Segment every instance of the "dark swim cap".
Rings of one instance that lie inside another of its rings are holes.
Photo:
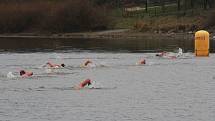
[[[25,74],[26,72],[24,70],[20,70],[20,74],[21,76]]]
[[[65,64],[61,64],[62,67],[65,67]]]
[[[88,82],[88,84],[87,82],[88,86],[92,84],[90,79],[89,79],[84,80]]]
[[[88,86],[92,84],[90,81],[88,84]]]

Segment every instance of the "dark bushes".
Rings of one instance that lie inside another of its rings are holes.
[[[45,4],[37,3],[37,8],[34,4],[34,3],[14,3],[10,4],[1,4],[0,7],[0,31],[1,33],[6,32],[6,33],[21,32],[29,29],[39,22],[39,20],[45,16],[44,11],[46,11],[47,7]],[[39,8],[41,9],[38,9]]]
[[[71,0],[69,1],[63,0],[58,2],[58,1],[53,2],[47,1],[15,2],[7,3],[0,3],[0,32],[3,33],[27,32],[32,32],[36,31],[43,32],[63,32],[82,31],[86,31],[93,30],[99,28],[106,28],[108,25],[108,18],[106,14],[107,13],[105,8],[98,7],[96,6],[88,0]]]
[[[207,17],[205,17],[206,19],[204,26],[205,28],[210,29],[214,29],[215,27],[215,8],[213,11],[212,9],[212,13],[211,11]]]

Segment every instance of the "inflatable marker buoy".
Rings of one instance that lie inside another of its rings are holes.
[[[209,33],[207,31],[201,30],[199,32],[198,30],[195,34],[195,55],[198,56],[209,56]]]

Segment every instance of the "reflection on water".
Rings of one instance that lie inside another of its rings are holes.
[[[168,37],[170,38],[162,38],[158,39],[148,38],[144,40],[142,39],[82,39],[64,39],[60,38],[58,39],[48,38],[50,39],[44,38],[1,38],[0,50],[3,51],[16,51],[14,52],[21,51],[36,51],[36,52],[40,51],[67,50],[80,51],[87,50],[99,52],[100,51],[109,51],[114,52],[118,51],[123,52],[155,52],[163,50],[170,51],[176,50],[179,47],[183,48],[185,52],[193,52],[194,47],[194,43],[193,39],[187,38],[185,37],[180,39],[172,38]],[[212,39],[211,42],[211,51],[214,52],[214,48]]]

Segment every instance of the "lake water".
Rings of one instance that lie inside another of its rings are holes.
[[[64,38],[36,38],[32,37],[26,38],[27,37],[21,38],[22,37],[16,38],[17,37],[5,38],[4,37],[0,38],[1,42],[0,47],[0,52],[10,51],[11,52],[42,52],[46,51],[50,52],[57,51],[82,51],[105,52],[126,52],[149,53],[163,51],[175,51],[179,47],[183,48],[184,52],[193,52],[194,50],[194,39],[191,37],[187,35],[183,36],[182,35],[179,37],[148,37],[144,39],[139,38],[115,39],[90,39],[78,38],[74,39]],[[210,39],[210,50],[211,52],[215,52],[215,39]]]
[[[42,49],[46,45],[40,46],[33,42],[26,48],[27,41],[22,43],[18,43],[12,48],[8,46],[1,46],[2,50],[0,57],[0,120],[3,121],[86,121],[163,121],[215,121],[215,76],[214,72],[215,66],[215,54],[210,54],[210,57],[195,57],[191,51],[190,46],[179,46],[185,47],[187,51],[182,57],[175,59],[171,59],[155,57],[155,53],[139,53],[142,52],[151,52],[158,51],[161,47],[157,50],[153,50],[150,44],[136,46],[126,45],[121,48],[105,44],[101,41],[102,48],[97,48],[84,40],[82,45],[75,45],[74,49],[70,46],[67,48],[58,44],[48,43],[48,46]],[[100,89],[91,89],[73,90],[72,87],[78,84],[82,80],[89,78],[95,82],[94,86]],[[67,68],[57,69],[50,73],[47,73],[47,69],[41,67],[48,61],[55,63],[65,63]],[[11,78],[6,77],[8,72],[12,72],[16,77],[21,69],[29,70],[34,72],[34,76],[29,78],[21,78],[19,77]],[[87,59],[91,59],[96,66],[92,68],[81,68],[80,65]],[[146,58],[146,65],[138,66],[135,64],[142,58]],[[52,48],[48,48],[50,44],[56,48],[61,47],[54,52]],[[174,50],[177,45],[173,45],[171,49]],[[83,49],[86,45],[88,43],[89,48]],[[24,47],[18,50],[17,47]],[[135,49],[125,49],[128,47]],[[150,48],[145,50],[145,46]],[[65,43],[70,41],[65,40]]]
[[[156,39],[152,37],[153,38],[141,39],[88,39],[66,39],[60,38],[56,39],[50,38],[52,39],[44,38],[18,38],[14,37],[16,38],[1,38],[0,51],[10,51],[14,52],[21,51],[27,52],[26,51],[40,52],[49,51],[60,51],[64,50],[81,51],[85,50],[97,52],[156,52],[164,50],[168,51],[172,51],[178,48],[179,47],[183,48],[185,52],[192,52],[194,47],[194,41],[188,37],[176,38],[168,37],[170,38],[164,38]]]

